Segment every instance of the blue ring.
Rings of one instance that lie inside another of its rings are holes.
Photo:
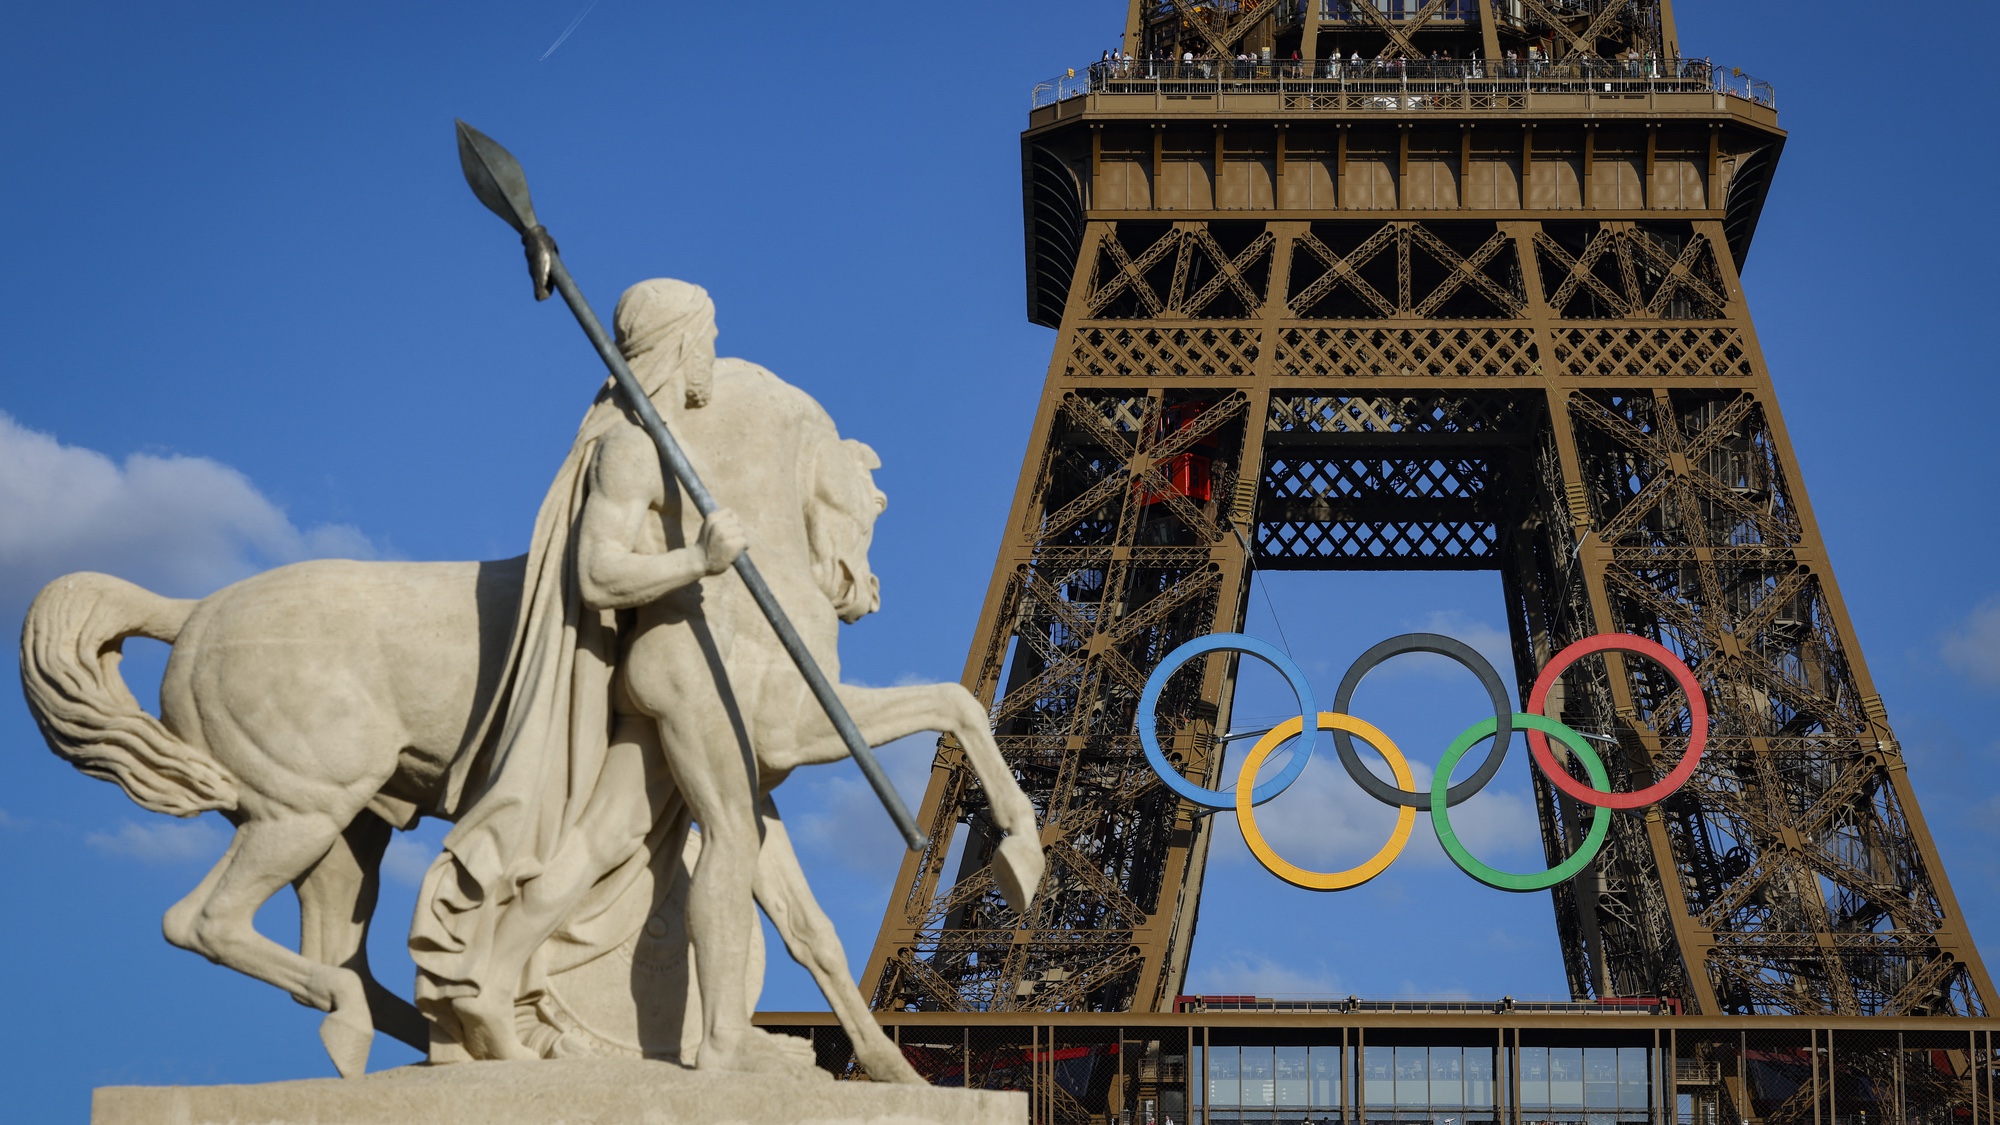
[[[1169,761],[1159,746],[1155,729],[1158,698],[1171,675],[1192,657],[1215,651],[1231,651],[1253,656],[1268,664],[1287,679],[1300,706],[1302,729],[1312,732],[1304,753],[1294,753],[1285,770],[1252,790],[1251,805],[1260,805],[1278,796],[1300,776],[1318,743],[1318,709],[1306,676],[1287,655],[1263,640],[1239,633],[1216,633],[1194,639],[1173,650],[1152,672],[1144,688],[1138,710],[1139,735],[1149,763],[1166,786],[1185,800],[1215,811],[1236,808],[1235,796],[1190,783]]]

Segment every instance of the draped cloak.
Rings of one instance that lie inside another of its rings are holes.
[[[410,951],[418,969],[416,1003],[438,1026],[433,1035],[433,1060],[466,1059],[451,999],[478,994],[488,974],[484,963],[498,916],[578,828],[602,772],[616,719],[613,702],[619,646],[616,613],[589,609],[582,601],[577,572],[577,536],[597,447],[615,428],[635,424],[608,380],[589,411],[538,512],[506,665],[488,712],[451,767],[438,815],[458,819],[423,881],[411,929]],[[643,923],[651,896],[632,895],[636,884],[677,861],[689,822],[682,802],[672,795],[655,813],[647,844],[596,884],[529,964],[516,996],[532,1001],[539,980],[614,949]],[[654,394],[679,363],[663,359],[633,366],[648,394]]]

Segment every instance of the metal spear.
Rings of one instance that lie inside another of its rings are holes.
[[[559,291],[660,453],[662,461],[705,518],[719,508],[563,264],[553,240],[535,218],[524,173],[518,161],[498,143],[461,120],[456,122],[459,155],[467,183],[479,200],[521,235],[539,301]],[[913,852],[922,849],[927,841],[821,669],[817,665],[745,549],[732,564]]]

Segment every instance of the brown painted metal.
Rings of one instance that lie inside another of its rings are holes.
[[[882,1011],[1166,1011],[1181,987],[1197,915],[1210,828],[1152,778],[1132,727],[1139,688],[1161,656],[1193,636],[1241,627],[1253,569],[1497,569],[1524,682],[1567,642],[1602,631],[1658,637],[1697,670],[1715,719],[1703,768],[1681,793],[1641,816],[1621,816],[1598,863],[1553,895],[1574,997],[1672,997],[1699,1014],[1976,1015],[1994,993],[1932,844],[1813,517],[1738,278],[1784,137],[1770,105],[1686,83],[1565,79],[1433,83],[1416,96],[1249,69],[1215,81],[1101,80],[1094,91],[1035,109],[1023,141],[1030,317],[1060,332],[963,683],[991,706],[998,742],[1042,813],[1051,877],[1034,917],[1017,925],[985,869],[994,842],[980,794],[954,746],[941,747],[918,819],[932,846],[908,858],[864,977]],[[1508,52],[1553,42],[1559,55],[1659,52],[1673,20],[1657,3],[1410,3],[1343,20],[1294,20],[1290,5],[1133,4],[1145,54],[1221,46],[1289,58],[1309,26],[1323,38],[1305,58],[1436,49],[1466,59],[1494,36]],[[1550,713],[1618,745],[1610,766],[1620,789],[1650,784],[1686,746],[1686,701],[1647,663],[1615,658],[1577,665]],[[1216,782],[1235,669],[1221,656],[1189,664],[1162,699],[1162,737],[1189,776]],[[1543,785],[1537,798],[1552,860],[1580,835],[1577,811]],[[1521,11],[1485,27],[1464,12]]]
[[[1465,1120],[1515,1125],[1617,1121],[1629,1125],[1823,1125],[1872,1122],[1995,1125],[2000,1091],[2000,1020],[1873,1017],[1694,1017],[1651,1011],[1564,1013],[1516,1010],[1501,1002],[1455,1010],[1194,1011],[1181,1014],[883,1012],[877,1017],[918,1070],[937,1085],[1025,1091],[1029,1125],[1163,1125],[1166,1121],[1277,1125],[1325,1122]],[[860,1077],[850,1041],[830,1013],[759,1014],[759,1027],[809,1040],[821,1065],[844,1077]],[[1570,1087],[1559,1106],[1551,1082],[1564,1055]],[[1331,1079],[1338,1092],[1303,1082],[1305,1048],[1313,1051],[1313,1080]],[[1525,1096],[1536,1079],[1541,1096]]]

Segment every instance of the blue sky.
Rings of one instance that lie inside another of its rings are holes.
[[[515,239],[468,196],[457,170],[449,123],[465,116],[520,154],[567,260],[601,310],[630,282],[665,274],[707,285],[720,308],[722,351],[760,361],[818,397],[849,433],[877,447],[892,504],[875,540],[886,608],[844,636],[848,677],[876,684],[959,675],[1054,337],[1024,320],[1017,139],[1033,82],[1098,55],[1123,25],[1117,2],[766,8],[602,0],[554,54],[541,58],[586,2],[116,5],[83,1],[0,12],[0,207],[10,222],[0,310],[0,627],[13,631],[33,590],[63,571],[100,568],[182,596],[315,553],[451,560],[516,554],[600,373],[565,313],[530,301]],[[2000,743],[1984,715],[2000,695],[2000,599],[1989,421],[2000,401],[1981,331],[1996,297],[1991,209],[1951,210],[1959,187],[1993,180],[1993,125],[1982,114],[1988,67],[1952,64],[1926,29],[1852,2],[1797,6],[1682,0],[1682,43],[1776,82],[1790,142],[1745,280],[1844,593],[1960,899],[1987,954],[2000,948]],[[15,1013],[0,1030],[7,1118],[82,1122],[94,1084],[270,1080],[330,1073],[310,1013],[273,990],[165,945],[157,921],[220,853],[225,826],[155,817],[48,755],[17,696],[0,691],[0,943]],[[1192,986],[1219,992],[1545,996],[1564,990],[1548,898],[1489,892],[1456,874],[1423,837],[1388,875],[1347,896],[1294,892],[1255,868],[1225,824],[1193,954]],[[1250,631],[1272,636],[1271,606],[1322,692],[1375,639],[1435,626],[1497,651],[1504,623],[1496,577],[1285,576],[1253,601]],[[782,790],[808,868],[857,963],[871,945],[897,862],[896,841],[851,769],[827,767]],[[1356,707],[1425,763],[1481,706],[1471,678],[1415,663],[1371,677]],[[1266,827],[1305,863],[1365,856],[1379,827],[1318,762]],[[1534,854],[1526,769],[1518,750],[1491,793],[1466,807],[1470,837],[1497,861]],[[409,987],[400,947],[414,881],[439,833],[426,826],[393,852],[374,950],[384,980]],[[766,1009],[819,1006],[809,979],[780,957],[765,988]],[[914,802],[929,750],[909,743],[885,756]],[[164,650],[138,644],[129,671],[144,696]],[[295,913],[281,898],[260,919],[265,932],[290,941]],[[1281,710],[1274,686],[1251,682],[1241,710]],[[1330,805],[1349,814],[1333,840],[1304,836]],[[376,1067],[414,1057],[378,1038]]]

